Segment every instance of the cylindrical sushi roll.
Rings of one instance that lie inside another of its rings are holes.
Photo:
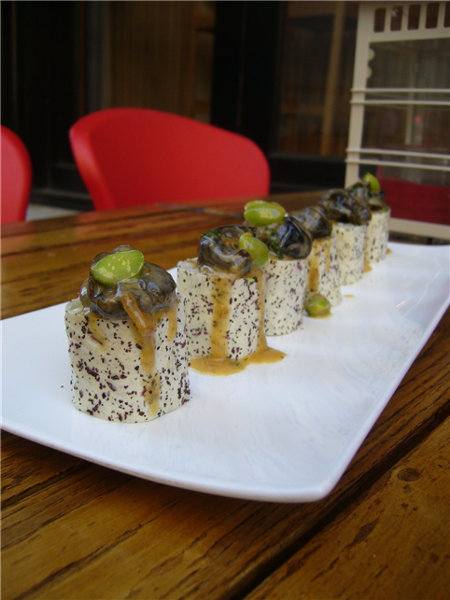
[[[188,352],[191,366],[197,370],[210,374],[227,375],[241,370],[251,362],[273,362],[281,359],[284,355],[267,347],[264,329],[266,275],[260,267],[268,259],[268,248],[253,236],[252,228],[234,225],[222,227],[206,232],[200,239],[197,258],[179,262],[177,268],[177,280],[178,290],[186,299]]]
[[[336,241],[336,236],[334,232],[325,238],[318,238],[314,240],[313,245],[309,259],[310,270],[305,301],[308,302],[317,294],[324,296],[329,301],[331,306],[336,306],[342,302],[342,295],[340,287],[340,272]]]
[[[303,310],[309,270],[308,259],[281,259],[271,255],[269,259],[264,266],[264,270],[267,276],[266,287],[265,318],[265,333],[270,336],[283,335],[293,332],[299,328],[303,319]]]
[[[273,336],[291,333],[298,329],[302,322],[305,296],[309,270],[308,258],[312,247],[312,236],[291,217],[284,217],[281,221],[264,225],[257,226],[255,236],[266,244],[270,251],[269,260],[262,266],[267,274],[265,310],[265,329],[266,335]]]
[[[371,213],[368,203],[359,198],[352,196],[348,191],[340,189],[333,189],[325,193],[319,201],[319,206],[325,210],[327,216],[333,223],[333,231],[336,237],[336,245],[339,264],[340,280],[341,285],[353,284],[362,278],[365,270],[364,246],[368,225],[371,218]]]
[[[386,209],[374,210],[372,208],[372,217],[369,223],[365,243],[365,247],[364,252],[366,261],[370,263],[376,263],[382,261],[387,255],[389,235],[390,219],[390,209],[388,206]]]
[[[385,193],[381,191],[379,181],[372,175],[368,173],[362,178],[347,189],[354,196],[361,198],[367,202],[370,208],[372,217],[369,223],[365,243],[365,260],[369,263],[374,263],[379,262],[387,256],[390,219],[390,208],[384,201]]]
[[[318,207],[309,207],[303,210],[291,212],[291,217],[311,233],[314,240],[311,251],[308,257],[309,269],[305,300],[305,305],[318,295],[327,299],[331,306],[336,306],[343,300],[340,288],[340,275],[335,234],[332,229],[332,224],[323,210]]]
[[[187,332],[189,348],[189,354],[191,358],[209,357],[218,359],[225,358],[240,360],[256,352],[258,346],[260,323],[263,312],[265,285],[265,276],[261,269],[254,269],[250,277],[236,277],[234,273],[215,272],[210,269],[199,266],[196,258],[177,263],[177,287],[186,298],[188,318]]]
[[[364,251],[367,228],[367,225],[356,225],[349,223],[340,223],[338,222],[333,224],[333,231],[335,235],[337,254],[339,263],[340,285],[347,285],[352,284],[362,279],[365,271],[365,262]]]
[[[93,259],[89,278],[82,285],[80,296],[66,305],[65,321],[72,375],[71,383],[73,404],[80,411],[106,420],[130,423],[146,422],[181,407],[190,397],[185,325],[185,299],[177,293],[174,279],[161,268],[145,261],[142,253],[129,246],[120,246],[109,254],[103,253]]]

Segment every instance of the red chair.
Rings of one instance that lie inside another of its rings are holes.
[[[106,209],[158,203],[185,203],[210,200],[265,195],[269,193],[270,175],[267,160],[259,148],[247,138],[188,118],[154,110],[135,108],[115,108],[92,113],[80,119],[70,130],[69,136],[76,163],[96,209]]]
[[[26,147],[17,135],[8,128],[1,126],[1,222],[5,223],[21,221],[25,220],[30,195],[32,179],[32,167],[30,157]]]

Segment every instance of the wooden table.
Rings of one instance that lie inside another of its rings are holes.
[[[2,599],[85,600],[122,598],[145,599],[313,599],[442,600],[450,597],[449,460],[449,315],[447,311],[332,494],[319,502],[303,504],[280,504],[230,499],[164,486],[113,471],[3,432],[2,437]],[[160,206],[83,214],[63,218],[9,225],[2,228],[2,318],[10,317],[74,298],[93,255],[122,243],[132,243],[146,254],[147,259],[171,269],[177,261],[194,255],[199,235],[211,227],[239,221],[242,202],[200,208]],[[290,208],[311,205],[318,196],[312,194],[283,196],[283,203]]]

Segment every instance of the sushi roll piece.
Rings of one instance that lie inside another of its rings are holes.
[[[336,242],[336,246],[339,264],[340,280],[340,285],[346,285],[353,284],[362,279],[365,271],[365,261],[364,252],[366,236],[368,225],[356,225],[349,223],[344,223],[336,222],[333,226]]]
[[[353,196],[359,197],[368,203],[371,211],[371,219],[368,224],[368,228],[366,236],[364,253],[365,259],[368,263],[376,263],[381,261],[386,257],[388,248],[389,231],[391,211],[389,206],[384,202],[385,194],[381,189],[378,180],[372,175],[368,173],[362,179],[351,186],[348,189]]]
[[[313,241],[311,235],[293,219],[286,215],[284,208],[276,203],[269,203],[261,201],[253,201],[245,206],[244,216],[251,225],[256,226],[255,236],[266,244],[270,252],[268,261],[264,264],[263,268],[267,275],[265,309],[265,333],[269,336],[285,335],[293,332],[299,328],[303,319],[304,302],[309,272],[309,264],[308,257],[311,251]],[[273,205],[279,207],[272,218],[268,214],[265,218],[265,211]]]
[[[364,249],[368,224],[371,218],[371,212],[367,202],[350,194],[347,190],[339,189],[332,189],[325,193],[319,201],[319,206],[324,209],[327,216],[333,223],[333,231],[336,237],[336,245],[339,264],[340,280],[340,285],[347,285],[355,283],[361,279],[365,271],[365,264]]]
[[[386,258],[388,247],[390,220],[390,208],[386,206],[386,208],[381,208],[377,210],[372,209],[372,217],[369,223],[364,247],[365,260],[369,263],[378,263]]]
[[[291,212],[292,218],[309,231],[314,240],[308,260],[309,264],[309,274],[306,291],[305,302],[306,307],[317,295],[324,296],[331,306],[335,306],[342,302],[342,296],[340,286],[340,274],[336,243],[336,235],[333,231],[332,224],[327,217],[324,211],[318,207],[309,207],[300,211]]]
[[[309,269],[308,259],[282,259],[272,255],[264,267],[267,277],[265,331],[266,335],[271,336],[284,335],[295,331],[302,325],[304,302]]]
[[[252,229],[246,226],[230,225],[206,232],[200,239],[197,258],[180,261],[177,266],[177,284],[179,292],[186,298],[188,352],[191,366],[198,371],[211,374],[226,375],[240,371],[251,362],[271,362],[282,359],[284,355],[268,348],[264,332],[266,276],[261,267],[268,257],[267,247],[254,237]]]
[[[155,264],[146,262],[141,252],[123,244],[111,252],[97,255],[92,262],[89,278],[83,283],[79,297],[67,303],[65,313],[65,325],[69,346],[69,354],[72,374],[71,383],[73,404],[79,411],[106,420],[127,423],[145,422],[161,416],[180,407],[190,399],[188,364],[186,342],[185,299],[176,292],[176,285],[171,275]]]

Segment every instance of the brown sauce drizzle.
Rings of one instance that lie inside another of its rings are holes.
[[[393,251],[389,248],[387,250],[387,254],[392,254]]]
[[[319,272],[319,257],[320,247],[323,248],[325,256],[325,272],[329,271],[331,264],[330,258],[331,242],[331,236],[314,240],[313,244],[313,248],[309,258],[310,267],[308,285],[309,289],[313,292],[318,292],[319,290],[320,279]]]
[[[160,391],[160,377],[158,374],[151,379],[151,386],[147,389],[146,387],[144,394],[144,400],[149,408],[149,414],[152,415],[156,413],[158,409],[159,405]]]
[[[268,347],[260,350],[240,360],[234,360],[229,358],[215,359],[207,357],[191,359],[190,366],[197,371],[204,374],[223,376],[231,375],[242,371],[250,364],[263,364],[279,362],[286,356],[283,352]]]
[[[177,313],[178,301],[173,307],[161,310],[154,313],[142,313],[147,317],[151,318],[154,327],[151,334],[143,335],[139,328],[138,324],[132,319],[131,329],[137,343],[142,347],[141,362],[142,367],[148,375],[152,375],[154,370],[155,357],[154,338],[154,333],[162,320],[168,318],[168,330],[167,334],[168,342],[171,343],[176,335],[177,327]]]
[[[364,273],[370,272],[372,269],[372,268],[369,263],[365,258],[364,261]]]
[[[230,314],[230,300],[232,292],[232,285],[235,279],[228,277],[211,275],[213,290],[212,296],[213,304],[212,327],[210,340],[211,346],[211,359],[222,359],[228,354],[227,341],[227,329],[229,324]]]
[[[310,265],[309,277],[308,286],[311,291],[317,292],[319,288],[319,257],[317,251],[317,247],[312,251],[315,253],[311,253],[309,261]],[[313,243],[316,244],[316,241]]]
[[[144,336],[150,336],[156,329],[157,324],[154,315],[151,313],[141,311],[137,301],[130,293],[121,293],[121,301],[124,309],[139,331]]]
[[[169,343],[172,343],[176,335],[178,322],[177,321],[177,316],[178,300],[173,307],[169,308],[164,311],[162,311],[168,319],[169,323],[167,335]]]
[[[258,268],[253,268],[249,276],[253,276],[257,280],[259,289],[259,322],[257,351],[248,357],[250,363],[257,364],[278,362],[284,358],[286,354],[280,351],[268,347],[264,329],[265,313],[265,298],[266,294],[265,285],[265,281],[262,270]]]
[[[174,340],[177,330],[177,316],[178,300],[172,307],[151,313],[141,311],[135,299],[131,294],[126,293],[122,295],[123,305],[130,317],[130,329],[136,343],[141,350],[141,366],[144,372],[149,376],[151,383],[150,387],[145,386],[143,395],[145,403],[149,406],[149,415],[155,414],[159,408],[160,390],[160,373],[154,373],[155,363],[155,338],[154,334],[159,324],[166,317],[168,321],[167,339],[170,344]],[[89,310],[86,316],[94,338],[102,345],[106,345],[106,339],[99,326],[99,320],[107,320]]]
[[[155,360],[154,335],[142,335],[134,322],[130,322],[131,330],[137,345],[141,347],[141,365],[146,374],[150,376],[153,375]]]
[[[257,279],[259,290],[259,320],[257,348],[254,353],[242,359],[236,360],[225,356],[228,352],[226,341],[227,330],[230,316],[229,301],[231,297],[233,278],[218,276],[213,277],[213,284],[216,290],[213,294],[213,325],[211,335],[211,356],[191,359],[190,366],[197,371],[204,374],[223,376],[234,374],[244,370],[250,364],[257,364],[278,362],[286,356],[283,352],[268,347],[264,331],[265,282],[261,269],[254,268],[246,277]]]

